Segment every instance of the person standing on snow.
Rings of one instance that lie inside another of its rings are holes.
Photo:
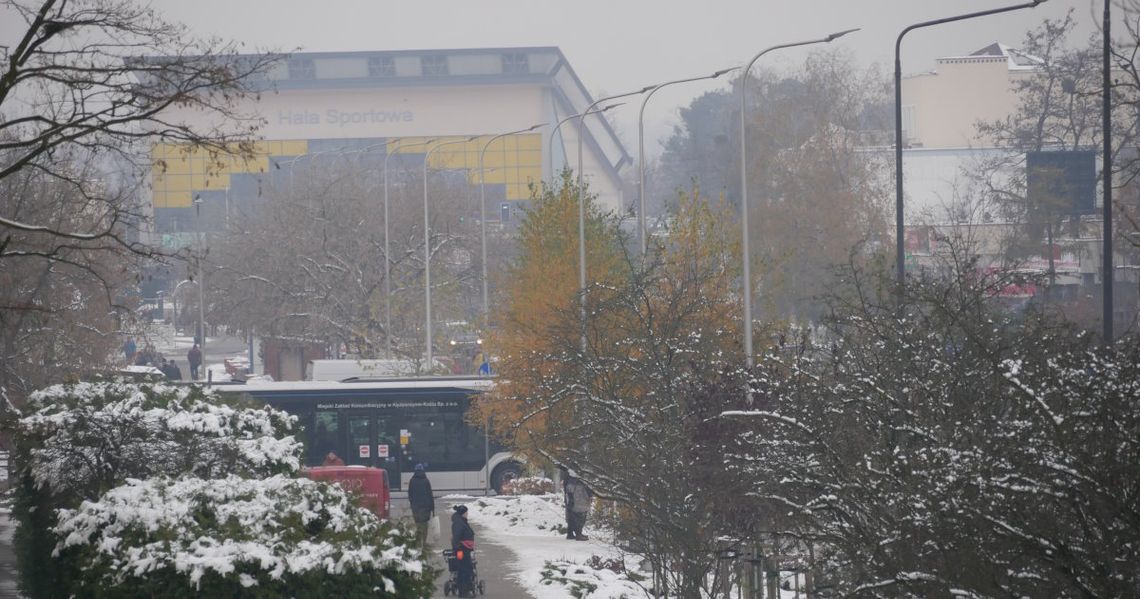
[[[467,520],[468,508],[464,505],[458,505],[453,508],[451,535],[452,541],[452,549],[457,560],[458,582],[458,597],[474,597],[473,581],[474,573],[473,554],[475,543],[474,532]]]
[[[408,485],[408,497],[416,528],[416,536],[418,544],[422,550],[426,549],[429,524],[431,519],[434,515],[434,499],[432,487],[426,475],[424,464],[416,464],[415,471]]]
[[[593,496],[592,492],[585,483],[580,480],[572,470],[562,468],[563,486],[564,490],[567,526],[567,533],[566,538],[584,541],[589,539],[584,533],[583,529],[587,519]]]
[[[128,337],[123,346],[123,350],[127,364],[133,364],[137,350],[137,346],[133,338]]]
[[[197,344],[194,344],[192,348],[188,351],[187,356],[192,380],[198,380],[199,374],[199,368],[202,363],[202,354]]]

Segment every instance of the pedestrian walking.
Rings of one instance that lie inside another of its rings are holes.
[[[135,341],[132,337],[128,337],[124,343],[123,350],[127,364],[133,364],[137,350],[137,346]]]
[[[408,497],[416,528],[416,534],[417,542],[422,550],[426,550],[429,525],[435,509],[433,491],[423,464],[416,464],[415,470],[408,487]]]
[[[474,586],[473,582],[474,574],[473,553],[475,545],[475,537],[474,532],[467,520],[468,508],[464,505],[458,505],[453,508],[454,512],[452,519],[452,548],[457,562],[458,584],[458,597],[474,597]]]
[[[593,499],[593,493],[586,484],[577,477],[574,471],[565,468],[561,468],[565,501],[567,528],[566,538],[582,541],[589,540],[583,531]]]
[[[197,343],[195,343],[192,348],[188,351],[187,356],[192,380],[198,380],[199,376],[199,369],[202,363],[202,354]]]

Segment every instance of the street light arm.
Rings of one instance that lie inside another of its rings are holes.
[[[479,154],[480,198],[480,227],[481,249],[482,285],[483,317],[484,336],[489,332],[489,298],[487,264],[487,253],[485,183],[485,170],[484,166],[485,152],[494,141],[507,136],[533,131],[546,125],[546,123],[539,123],[529,127],[496,135],[490,138],[482,147]]]
[[[552,130],[550,135],[549,150],[548,154],[551,158],[551,177],[553,178],[554,169],[553,160],[553,146],[555,136],[563,124],[573,119],[585,116],[588,114],[603,113],[617,107],[624,105],[624,102],[618,102],[586,113],[586,111],[568,116],[559,121]]]
[[[746,108],[747,98],[746,88],[751,69],[759,58],[774,50],[821,43],[828,43],[859,29],[850,29],[834,33],[822,38],[776,45],[765,49],[756,54],[746,65],[741,73],[740,84],[740,165],[741,187],[741,207],[743,286],[743,336],[746,367],[751,369],[753,364],[751,274],[749,236],[749,223],[747,173],[747,149],[746,136],[747,114]]]
[[[913,30],[941,24],[963,20],[996,14],[1027,8],[1033,8],[1047,1],[1048,0],[1032,0],[1021,4],[985,10],[927,21],[914,24],[908,26],[901,31],[896,41],[895,50],[896,64],[899,64],[899,52],[903,38],[908,33]]]
[[[431,343],[432,337],[431,306],[431,280],[430,257],[430,218],[428,196],[428,178],[429,162],[431,154],[442,147],[464,143],[469,143],[476,140],[481,136],[475,135],[464,139],[448,141],[434,145],[425,152],[424,161],[423,181],[424,235],[424,268],[425,290],[425,344],[426,364],[429,371],[433,366],[433,360]],[[430,144],[439,140],[433,138],[426,143]]]
[[[905,27],[896,38],[894,70],[895,114],[895,159],[896,193],[896,276],[901,298],[905,278],[904,239],[904,231],[903,154],[901,75],[901,44],[906,34],[914,30],[931,26],[1028,8],[1034,8],[1047,0],[1032,0],[1020,4],[974,12],[916,23]]]
[[[656,92],[665,87],[684,83],[717,78],[741,67],[733,67],[726,69],[719,70],[709,75],[699,76],[665,82],[657,85],[645,95],[640,107],[638,121],[638,146],[639,150],[638,159],[639,184],[638,189],[639,209],[638,222],[640,249],[643,256],[647,253],[647,233],[645,187],[645,171],[644,114],[648,101]]]

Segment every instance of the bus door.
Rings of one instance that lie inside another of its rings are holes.
[[[394,429],[394,423],[388,418],[369,413],[350,413],[346,414],[346,426],[348,446],[348,457],[345,461],[347,465],[358,465],[382,468],[387,471],[390,488],[397,491],[401,487],[400,472],[400,448],[398,436],[399,431]]]

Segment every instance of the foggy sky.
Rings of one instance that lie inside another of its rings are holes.
[[[762,48],[779,43],[821,37],[835,31],[857,27],[863,29],[833,44],[853,52],[860,64],[878,63],[886,77],[892,72],[894,38],[903,27],[914,22],[1020,2],[987,0],[581,0],[577,1],[525,0],[154,0],[151,5],[169,18],[185,23],[200,36],[216,35],[245,42],[247,50],[341,51],[520,46],[559,46],[592,94],[618,93],[669,80],[694,76],[742,64]],[[1036,8],[915,31],[908,35],[903,47],[903,73],[932,70],[936,57],[966,54],[998,40],[1017,47],[1026,32],[1046,17],[1057,18],[1072,8],[1080,24],[1075,42],[1095,32],[1100,20],[1101,0],[1051,0]],[[701,92],[726,85],[701,82],[671,87],[656,94],[646,110],[647,150],[652,156],[660,152],[660,143],[678,121],[678,110]],[[612,111],[628,151],[636,157],[637,101]],[[768,55],[758,64],[787,69],[804,56],[802,51],[792,50]]]

